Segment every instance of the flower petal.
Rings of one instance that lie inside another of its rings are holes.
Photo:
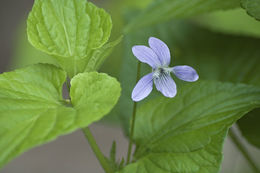
[[[159,78],[155,78],[154,81],[156,87],[158,91],[160,91],[163,95],[167,97],[171,97],[171,98],[175,96],[177,93],[176,85],[174,81],[171,77],[170,74],[162,74]]]
[[[199,75],[197,74],[196,70],[189,66],[185,65],[181,66],[176,66],[172,68],[172,72],[180,79],[185,81],[192,82],[197,81],[199,79]]]
[[[161,40],[154,37],[150,37],[149,40],[149,45],[152,49],[157,55],[161,63],[161,65],[167,65],[167,67],[170,63],[170,51],[167,45],[162,41]]]
[[[152,49],[146,46],[140,45],[136,45],[138,46],[133,46],[132,49],[133,54],[137,57],[137,59],[141,61],[142,62],[149,64],[152,68],[155,68],[161,65],[160,60],[159,60],[157,55],[156,55]]]
[[[150,73],[146,75],[139,80],[132,92],[132,100],[136,101],[137,102],[143,99],[149,95],[153,88],[153,73]]]

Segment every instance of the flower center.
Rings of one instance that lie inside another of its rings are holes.
[[[159,67],[153,70],[153,78],[156,79],[163,77],[161,76],[169,75],[170,71],[171,71],[170,68],[166,67]]]

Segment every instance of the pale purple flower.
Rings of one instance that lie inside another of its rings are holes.
[[[152,67],[152,72],[142,77],[138,82],[132,92],[132,99],[137,102],[143,99],[148,96],[151,92],[153,88],[153,82],[158,90],[165,96],[170,98],[174,97],[177,93],[176,85],[170,74],[172,72],[180,79],[185,81],[192,82],[196,81],[199,77],[196,71],[192,67],[185,65],[179,66],[169,67],[171,57],[169,49],[167,45],[162,41],[153,37],[149,37],[149,47],[142,45],[137,45],[132,47],[132,51],[138,60],[144,63],[146,63]]]

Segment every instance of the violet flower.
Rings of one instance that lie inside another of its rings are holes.
[[[170,74],[172,72],[180,79],[185,81],[192,82],[196,81],[199,77],[196,71],[192,67],[185,65],[179,66],[169,67],[171,57],[170,52],[168,47],[165,43],[158,39],[150,36],[149,41],[149,47],[142,45],[137,45],[132,47],[132,51],[138,60],[144,63],[146,63],[152,67],[152,72],[146,75],[139,80],[132,92],[132,99],[137,102],[143,99],[148,96],[151,92],[153,88],[153,82],[158,90],[165,96],[170,98],[174,97],[177,93],[176,85]]]

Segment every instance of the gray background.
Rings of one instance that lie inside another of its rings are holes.
[[[79,130],[69,135],[63,136],[54,141],[42,146],[33,149],[23,154],[12,161],[1,170],[0,173],[101,173],[103,172],[83,135]],[[17,30],[23,20],[27,15],[33,3],[33,0],[0,0],[0,72],[7,71],[13,56],[13,52]],[[126,154],[127,146],[127,140],[124,136],[120,128],[102,124],[96,124],[91,126],[91,129],[99,145],[105,154],[108,154],[113,140],[117,140],[118,159]],[[224,149],[223,173],[250,173],[250,170],[242,156],[228,139],[225,144]],[[249,148],[255,159],[259,161],[260,152],[250,145],[246,144]]]

